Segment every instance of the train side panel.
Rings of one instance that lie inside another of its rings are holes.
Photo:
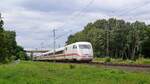
[[[53,55],[53,51],[50,51],[48,52],[35,57],[34,56],[34,60],[44,60],[42,61],[47,60],[69,60],[84,61],[91,61],[93,58],[93,52],[92,45],[88,42],[77,42],[66,46],[62,48],[56,49],[55,56]]]

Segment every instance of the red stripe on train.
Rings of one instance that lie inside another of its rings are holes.
[[[73,53],[69,54],[57,55],[55,57],[67,56],[80,56],[80,55],[76,53]]]

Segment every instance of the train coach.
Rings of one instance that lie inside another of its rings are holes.
[[[45,60],[50,61],[54,60],[58,61],[62,61],[66,60],[71,61],[85,61],[89,62],[92,61],[93,57],[93,49],[91,43],[87,42],[78,42],[68,45],[64,46],[66,47],[59,48],[55,50],[55,54],[54,55],[54,50],[41,54],[37,56],[34,56],[33,60],[40,61],[47,61]]]

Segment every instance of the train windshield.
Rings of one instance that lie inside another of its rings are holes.
[[[91,49],[91,46],[89,45],[79,45],[79,48],[82,49]]]

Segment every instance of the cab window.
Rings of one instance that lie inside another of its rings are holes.
[[[82,49],[91,49],[91,46],[89,45],[79,45],[79,48]]]
[[[73,49],[77,49],[77,46],[75,45],[73,45]]]

